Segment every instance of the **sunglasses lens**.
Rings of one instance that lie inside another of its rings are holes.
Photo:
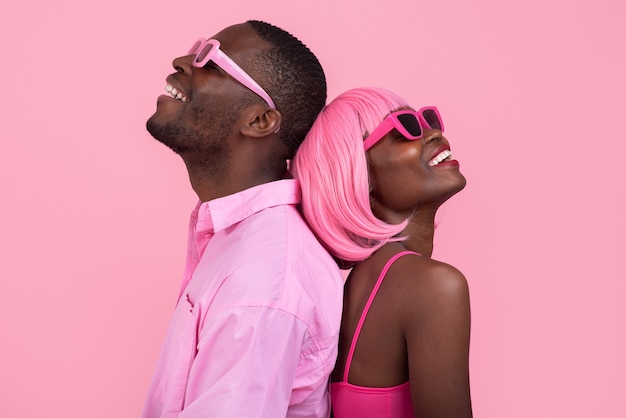
[[[213,46],[212,44],[205,44],[203,48],[198,52],[196,54],[195,61],[198,62],[202,62],[212,50]]]
[[[190,49],[188,53],[188,55],[193,55],[197,53],[199,48],[201,44],[201,42],[200,41],[196,41]]]
[[[435,110],[431,109],[427,109],[422,112],[422,115],[430,127],[432,129],[436,129],[440,130],[442,129],[442,125],[440,120]]]
[[[408,133],[414,137],[419,137],[422,133],[421,128],[419,122],[417,118],[414,114],[401,114],[397,116],[397,120],[401,123]]]

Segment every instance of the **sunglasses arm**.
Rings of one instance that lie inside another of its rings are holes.
[[[376,144],[377,142],[394,128],[394,125],[390,119],[385,118],[381,124],[376,128],[372,132],[364,141],[363,146],[364,144],[364,150],[366,151]]]
[[[266,101],[266,102],[272,109],[276,109],[274,102],[258,83],[251,78],[247,73],[218,48],[216,51],[216,55],[212,58],[215,63],[222,68],[240,83],[247,87]]]

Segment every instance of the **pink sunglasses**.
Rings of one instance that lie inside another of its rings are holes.
[[[442,119],[437,108],[433,106],[420,108],[418,111],[410,110],[403,110],[394,112],[388,115],[383,121],[364,141],[364,149],[367,151],[392,130],[395,128],[406,138],[410,140],[416,140],[422,138],[426,129],[437,129],[443,132],[444,128]]]
[[[271,109],[276,109],[273,101],[261,86],[256,82],[240,67],[233,61],[219,48],[220,44],[218,40],[199,38],[193,45],[187,55],[195,55],[193,62],[194,67],[202,68],[211,60],[235,79],[261,97],[268,105]]]

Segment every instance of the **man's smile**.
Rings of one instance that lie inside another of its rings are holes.
[[[171,84],[167,83],[165,87],[165,90],[169,93],[171,97],[181,101],[183,102],[187,102],[188,101],[187,96],[180,91],[179,91],[174,87]]]

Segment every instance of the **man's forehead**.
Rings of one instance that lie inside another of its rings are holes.
[[[211,38],[218,40],[221,46],[220,48],[229,54],[245,53],[249,51],[253,51],[256,53],[258,50],[267,48],[270,46],[259,37],[255,30],[249,25],[245,23],[234,25],[225,28],[216,34]]]

